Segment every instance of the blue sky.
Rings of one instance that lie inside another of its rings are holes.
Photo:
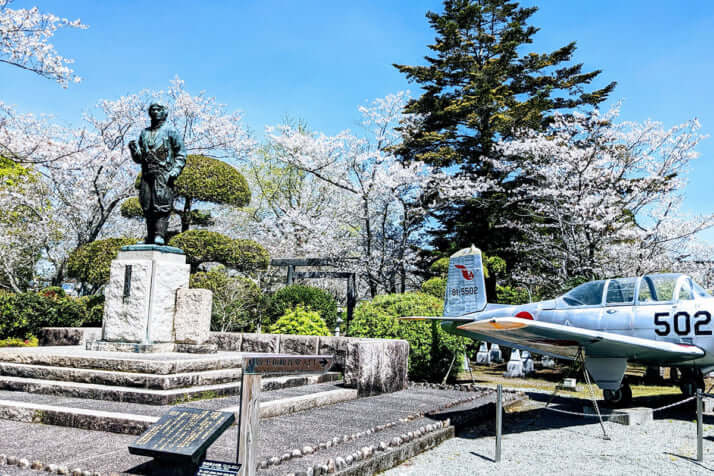
[[[81,113],[103,98],[114,98],[143,89],[166,89],[169,80],[178,74],[192,93],[204,90],[232,109],[244,111],[246,123],[260,138],[265,125],[277,124],[287,115],[305,120],[314,129],[330,134],[356,126],[358,104],[404,89],[419,91],[392,67],[392,63],[415,64],[422,62],[434,37],[424,15],[427,10],[441,11],[440,0],[325,1],[225,0],[204,1],[62,0],[29,1],[15,0],[13,8],[38,6],[41,10],[72,19],[80,18],[90,29],[61,31],[53,41],[61,54],[76,59],[75,69],[85,80],[64,90],[53,82],[16,68],[0,65],[0,100],[16,105],[22,112],[51,113],[64,123],[78,123]],[[532,49],[543,53],[575,40],[578,46],[574,61],[585,63],[585,70],[603,69],[598,87],[612,80],[619,82],[610,102],[623,100],[621,119],[641,121],[650,118],[671,126],[696,116],[702,123],[702,133],[714,135],[714,2],[703,0],[676,2],[665,0],[544,0],[520,2],[540,7],[530,23],[540,28]],[[701,143],[686,192],[685,210],[695,213],[714,213],[710,184],[714,178],[714,137]],[[713,230],[704,235],[714,243]]]

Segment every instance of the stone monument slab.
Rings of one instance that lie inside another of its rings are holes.
[[[195,344],[204,344],[209,338],[210,332],[212,301],[212,291],[204,289],[198,289],[178,288],[176,298],[176,310],[174,322],[175,336],[176,343]]]

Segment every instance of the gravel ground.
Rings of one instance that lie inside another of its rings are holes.
[[[704,433],[704,463],[696,462],[696,425],[692,420],[691,411],[682,411],[671,418],[659,419],[642,426],[626,426],[605,421],[605,428],[611,440],[603,440],[601,428],[597,420],[534,410],[527,410],[504,416],[502,455],[500,463],[494,463],[495,441],[493,430],[483,426],[466,430],[434,449],[421,454],[382,474],[386,476],[405,476],[409,475],[430,476],[445,476],[487,474],[496,471],[500,474],[596,474],[600,475],[627,474],[631,475],[694,474],[711,474],[714,470],[714,420],[705,420]]]

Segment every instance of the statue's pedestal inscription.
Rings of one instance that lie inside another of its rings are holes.
[[[219,412],[187,407],[175,407],[170,410],[136,440],[128,449],[131,454],[154,457],[154,464],[164,468],[169,465],[175,469],[171,473],[195,474],[204,459],[208,448],[235,420],[234,412]]]
[[[117,258],[111,263],[110,280],[105,290],[105,302],[101,341],[88,343],[87,348],[91,350],[121,350],[137,352],[173,352],[176,342],[188,345],[201,345],[209,338],[212,298],[210,291],[189,288],[190,265],[186,263],[186,258],[182,251],[173,247],[153,245],[136,245],[122,248]]]

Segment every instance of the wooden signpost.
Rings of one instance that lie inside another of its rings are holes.
[[[260,393],[262,385],[262,374],[319,373],[325,373],[330,369],[334,361],[334,356],[312,355],[314,356],[273,354],[248,354],[244,356],[241,395],[237,462],[243,469],[242,476],[254,476],[256,472],[257,444],[259,437],[260,403]]]

